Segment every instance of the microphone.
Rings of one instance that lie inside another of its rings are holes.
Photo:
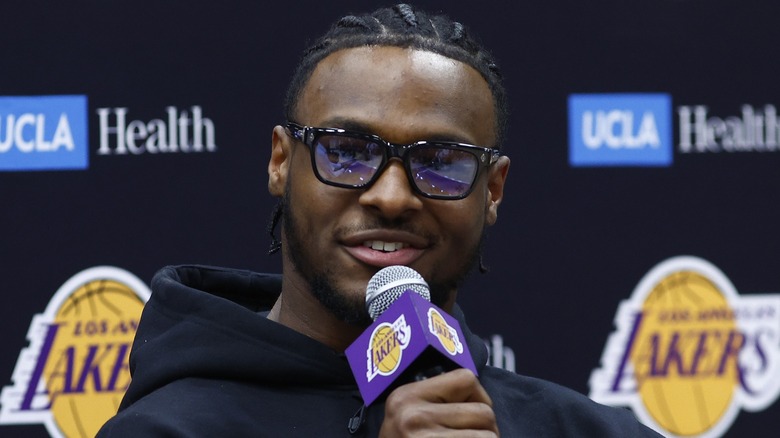
[[[422,276],[415,270],[406,266],[397,265],[387,267],[380,270],[369,280],[366,291],[366,307],[371,318],[374,321],[392,305],[402,294],[408,290],[418,294],[427,301],[431,302],[429,286]]]
[[[345,352],[365,405],[367,406],[399,385],[416,380],[421,380],[460,367],[469,369],[478,374],[457,320],[430,302],[430,292],[427,284],[419,273],[407,266],[389,266],[378,271],[368,283],[366,294],[366,307],[374,322],[347,348]]]

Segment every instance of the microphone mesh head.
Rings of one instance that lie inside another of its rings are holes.
[[[376,273],[369,281],[366,292],[366,306],[369,314],[374,321],[397,299],[407,290],[411,290],[417,293],[428,301],[430,301],[430,293],[428,285],[420,274],[411,268],[404,266],[397,265],[383,268]]]

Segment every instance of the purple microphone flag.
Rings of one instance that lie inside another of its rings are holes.
[[[407,290],[365,331],[345,351],[366,407],[381,396],[417,358],[427,351],[433,349],[437,350],[443,362],[450,360],[453,364],[452,368],[458,367],[467,368],[477,374],[474,364],[457,320],[413,291]]]

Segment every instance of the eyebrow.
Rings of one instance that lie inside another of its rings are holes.
[[[368,125],[359,121],[347,118],[336,117],[323,122],[328,126],[323,126],[321,127],[337,128],[346,130],[359,132],[364,134],[377,135],[373,129]],[[414,141],[416,142],[420,141],[441,142],[453,142],[471,145],[475,145],[475,143],[466,138],[456,134],[433,133]]]
[[[360,133],[369,134],[375,135],[372,130],[369,126],[361,122],[351,119],[336,117],[338,118],[329,119],[325,121],[326,126],[321,126],[323,127],[336,128],[360,132]]]

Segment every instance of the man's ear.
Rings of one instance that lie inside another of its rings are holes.
[[[272,147],[270,160],[268,164],[268,172],[269,176],[268,185],[269,192],[274,196],[283,197],[288,175],[291,161],[292,137],[286,132],[284,127],[278,125],[274,127],[272,135]]]
[[[503,198],[504,189],[507,176],[510,165],[510,159],[506,156],[501,156],[488,170],[488,178],[487,185],[488,195],[486,199],[486,225],[493,225],[497,219],[497,210]]]

